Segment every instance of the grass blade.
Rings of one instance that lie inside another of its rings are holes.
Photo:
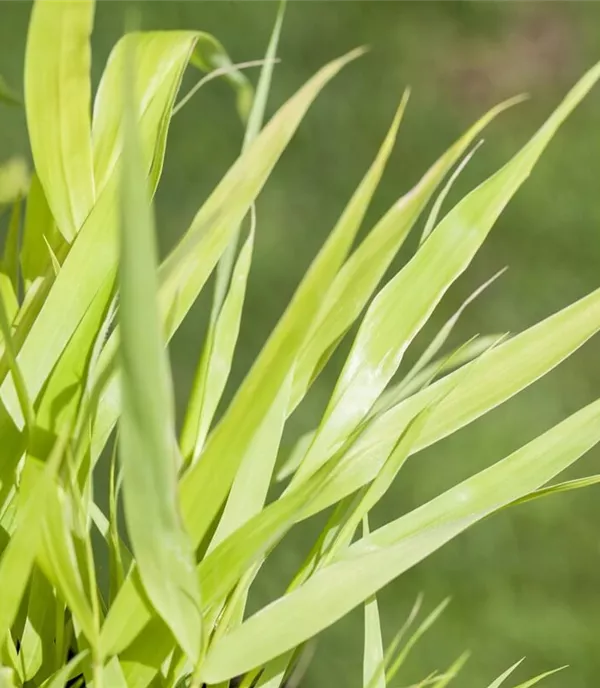
[[[369,597],[383,586],[479,520],[521,496],[538,488],[574,462],[600,440],[600,401],[595,401],[499,463],[463,482],[429,503],[374,532],[351,546],[338,561],[320,570],[299,588],[270,604],[212,646],[204,663],[203,678],[210,683],[244,672],[297,645],[329,625]],[[289,618],[294,618],[294,624],[289,624]]]
[[[427,447],[466,425],[528,386],[557,365],[600,329],[600,289],[491,350],[485,356],[468,365],[478,367],[474,375],[467,375],[457,384],[458,377],[464,374],[462,368],[402,402],[373,421],[342,459],[337,477],[313,504],[313,508],[319,510],[351,493],[373,478],[393,446],[406,422],[414,416],[416,409],[424,408],[436,396],[454,387],[452,394],[441,401],[434,410],[415,447],[415,451]]]
[[[217,273],[209,326],[204,348],[194,382],[182,432],[181,447],[184,457],[191,457],[192,464],[197,459],[203,446],[228,377],[239,330],[249,268],[253,249],[255,226],[255,208],[252,209],[250,234],[238,258],[231,284],[230,279],[238,241],[239,227],[234,233],[217,266]],[[267,101],[286,3],[281,2],[266,54],[255,97],[249,115],[242,148],[243,153],[255,139],[263,125]]]
[[[364,610],[364,625],[365,631],[363,657],[363,688],[387,688],[385,672],[380,670],[384,664],[384,653],[379,610],[376,595],[365,601]],[[369,534],[368,516],[365,516],[363,522],[363,537]]]
[[[522,99],[518,98],[504,102],[493,108],[481,118],[438,159],[412,190],[399,199],[380,220],[346,262],[320,304],[318,316],[303,347],[296,368],[296,376],[290,413],[303,398],[309,386],[350,327],[365,307],[424,208],[445,176],[479,132],[500,113]]]
[[[355,429],[369,411],[398,368],[407,347],[429,317],[449,287],[468,266],[501,212],[529,175],[544,150],[560,126],[600,77],[600,63],[583,77],[529,142],[502,168],[470,193],[449,212],[410,261],[379,293],[367,311],[313,442],[294,479],[302,479],[338,450],[344,438]]]
[[[125,132],[121,202],[120,318],[123,409],[120,425],[119,445],[123,474],[123,493],[126,523],[143,585],[154,607],[170,628],[178,642],[194,663],[198,662],[201,645],[200,595],[195,574],[193,550],[182,525],[177,502],[177,465],[175,460],[174,417],[170,376],[162,338],[157,305],[158,282],[156,273],[157,261],[153,222],[140,144],[137,138],[134,99],[125,101]],[[132,81],[130,70],[125,90],[131,94]]]
[[[25,60],[25,100],[28,128],[35,168],[60,231],[68,242],[72,241],[83,224],[95,201],[95,190],[92,157],[90,111],[91,95],[90,71],[91,61],[90,41],[95,7],[93,0],[74,2],[51,2],[37,1],[34,5],[29,26]]]
[[[0,605],[0,638],[4,639],[12,624],[17,613],[20,602],[26,588],[42,537],[42,532],[47,512],[47,504],[50,494],[54,488],[54,478],[64,451],[64,441],[57,444],[50,459],[31,487],[27,497],[22,497],[23,501],[18,511],[18,522],[14,533],[11,537],[0,559],[0,588],[2,592],[2,605]]]

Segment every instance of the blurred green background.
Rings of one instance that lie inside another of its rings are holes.
[[[358,45],[369,44],[371,53],[349,67],[320,95],[259,199],[257,245],[232,383],[241,379],[375,153],[406,85],[413,88],[398,144],[365,225],[369,227],[470,123],[500,99],[526,91],[532,99],[501,116],[484,134],[486,141],[461,179],[446,206],[509,158],[534,130],[583,71],[600,58],[600,4],[593,3],[362,2],[290,2],[269,106],[271,113],[323,63]],[[548,680],[548,687],[589,688],[600,683],[600,551],[598,490],[593,489],[520,507],[482,523],[389,586],[380,596],[386,639],[400,626],[417,593],[423,590],[428,609],[450,594],[453,604],[414,654],[400,683],[404,686],[436,669],[442,669],[467,647],[474,653],[457,685],[469,688],[484,686],[517,658],[528,656],[518,678],[567,663],[571,669]],[[506,264],[511,268],[464,316],[451,343],[463,341],[477,333],[520,331],[598,286],[600,259],[600,91],[597,87],[562,129],[530,179],[502,217],[469,271],[452,289],[407,356],[407,365],[467,294]],[[600,388],[599,342],[592,341],[551,375],[475,424],[411,460],[372,520],[372,527],[408,510],[479,469],[499,459],[598,395]],[[242,134],[228,86],[213,81],[173,120],[162,182],[155,202],[162,250],[166,252],[186,228],[199,205],[239,152]],[[155,2],[138,3],[144,28],[202,29],[216,34],[237,62],[262,56],[277,6],[272,2]],[[359,686],[363,615],[357,611],[321,636],[305,687]],[[29,2],[0,2],[0,74],[21,90]],[[253,605],[262,604],[283,589],[317,532],[319,519],[300,528],[281,546],[256,583]],[[171,350],[179,403],[185,402],[202,339],[210,293],[204,294],[177,336]],[[99,2],[94,36],[93,78],[96,85],[110,49],[122,31],[127,2]],[[337,356],[316,384],[308,400],[291,419],[285,445],[317,422],[343,358]],[[16,154],[28,154],[23,111],[2,107],[0,114],[0,162]],[[598,471],[598,451],[581,461],[575,474]],[[414,247],[414,237],[393,268],[399,266]],[[184,88],[197,77],[187,75]]]

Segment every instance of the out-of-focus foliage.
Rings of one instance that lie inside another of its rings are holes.
[[[267,110],[268,116],[324,63],[359,44],[370,43],[373,51],[335,79],[316,102],[258,200],[256,238],[252,227],[233,274],[243,300],[248,258],[253,255],[238,346],[229,385],[215,417],[219,417],[370,162],[405,86],[412,86],[411,100],[402,122],[403,133],[363,225],[370,228],[391,203],[411,188],[445,148],[490,106],[517,93],[530,90],[533,100],[505,113],[485,134],[486,141],[452,188],[439,217],[513,155],[600,52],[600,10],[593,4],[364,3],[290,4]],[[0,162],[12,161],[0,171],[5,247],[1,291],[9,323],[25,295],[21,322],[14,331],[16,358],[5,348],[2,399],[36,456],[53,448],[32,429],[30,402],[38,398],[36,424],[55,432],[80,408],[74,432],[85,438],[88,419],[80,414],[92,389],[71,393],[91,365],[111,371],[114,336],[100,354],[112,326],[111,297],[116,254],[102,251],[105,227],[118,222],[117,179],[103,194],[89,183],[89,150],[70,168],[69,142],[82,134],[75,126],[44,140],[50,119],[38,131],[51,156],[33,139],[36,176],[31,180],[21,157],[28,154],[24,110],[3,101],[21,100],[13,86],[21,83],[29,5],[4,2],[0,8],[0,72],[2,76]],[[502,511],[412,569],[378,596],[385,638],[390,637],[418,589],[430,598],[452,596],[454,601],[401,668],[416,680],[436,667],[439,687],[466,646],[474,652],[458,680],[463,686],[485,685],[518,655],[527,654],[529,674],[565,663],[573,665],[546,685],[592,686],[600,671],[593,647],[600,602],[596,578],[598,551],[596,488]],[[596,89],[557,136],[523,192],[508,207],[465,277],[459,278],[407,353],[404,373],[463,300],[490,275],[508,263],[510,271],[467,309],[445,346],[449,361],[436,361],[431,372],[462,357],[461,344],[481,332],[519,332],[597,288],[599,210],[595,201],[600,143],[596,130],[599,97]],[[402,474],[370,516],[373,531],[507,455],[598,396],[597,346],[592,342],[552,374],[482,420],[402,464],[428,417],[452,406],[453,384],[477,391],[477,373],[515,341],[493,338],[470,376],[432,392],[385,464],[375,493],[402,467]],[[89,508],[90,484],[62,466],[61,478],[70,497],[85,508],[67,525],[55,495],[46,495],[38,477],[52,480],[52,460],[44,471],[29,456],[30,469],[23,474],[24,495],[8,561],[26,571],[32,564],[19,555],[19,528],[36,529],[47,513],[50,525],[28,593],[28,619],[34,619],[47,593],[65,600],[75,620],[65,631],[85,634],[91,653],[72,661],[100,672],[107,633],[99,634],[105,612],[89,592],[89,517],[101,525],[101,513]],[[154,200],[162,251],[172,248],[206,197],[238,155],[243,136],[233,100],[247,114],[247,81],[230,78],[237,94],[218,80],[183,107],[170,132],[162,179]],[[141,5],[142,29],[202,29],[219,35],[235,63],[263,55],[275,12],[273,3],[218,3],[154,2]],[[193,39],[191,32],[161,46],[171,65],[153,85],[152,103],[140,129],[143,161],[154,185],[161,171],[167,111]],[[363,619],[356,614],[326,633],[305,682],[310,686],[349,684],[358,678]],[[262,569],[250,591],[250,614],[277,596],[301,564],[323,524],[318,518],[291,532]],[[175,336],[171,349],[178,417],[181,425],[210,311],[210,293],[205,289]],[[352,339],[342,344],[286,426],[278,457],[283,463],[300,435],[317,425]],[[191,657],[186,639],[199,637],[193,609],[205,599],[175,575],[171,582],[192,599],[190,614],[181,616],[148,581],[153,566],[164,566],[148,552],[140,578],[156,610]],[[96,91],[107,55],[123,29],[125,6],[97,4],[92,39],[92,94]],[[592,300],[568,322],[570,342],[560,354],[561,337],[549,327],[548,346],[535,351],[534,364],[544,366],[542,353],[559,360],[595,330],[596,309]],[[37,649],[35,626],[17,618],[15,630],[24,640],[15,672],[18,681],[47,668]],[[207,227],[234,233],[264,179],[256,179],[237,209],[225,204],[228,226],[206,211],[195,226],[199,239]],[[229,503],[218,539],[262,507],[269,478],[248,499]],[[216,675],[247,646],[243,625],[209,655],[206,667]],[[135,644],[103,669],[110,686],[138,670]],[[114,535],[114,512],[110,516],[111,583],[118,589],[129,554]],[[282,416],[270,411],[268,427],[275,443],[261,439],[247,454],[275,458]],[[58,309],[59,295],[75,294],[80,266],[72,255],[80,244],[88,284],[71,308]],[[19,199],[27,194],[20,285],[15,258]],[[180,556],[185,550],[166,495],[159,515]],[[326,427],[310,461],[330,454],[337,437]],[[281,390],[274,401],[275,412],[294,389],[280,355]],[[129,374],[129,422],[152,422],[135,414],[138,376]],[[388,272],[393,276],[419,243],[415,231]],[[107,471],[99,470],[95,497],[107,514]],[[132,183],[122,189],[144,217],[144,198]],[[234,629],[245,602],[244,582],[228,619]],[[115,141],[94,141],[96,183],[103,154]],[[41,107],[25,86],[27,118],[39,116]],[[175,304],[180,294],[168,267],[161,272]],[[178,453],[173,436],[161,440],[173,445],[173,467],[195,459]],[[220,456],[229,441],[209,438],[206,451]],[[580,473],[598,472],[593,452],[578,464]],[[16,457],[18,437],[9,433],[1,451]],[[159,463],[160,487],[168,485],[175,469]],[[141,40],[132,59],[159,54]],[[72,457],[81,476],[88,473],[86,452]],[[121,101],[121,85],[116,78],[105,104]],[[206,525],[191,525],[184,489],[184,524],[201,535]],[[183,75],[183,94],[199,77],[190,69]],[[11,665],[16,651],[7,641],[1,663]],[[39,96],[53,84],[40,74],[43,83],[30,85]],[[177,306],[162,313],[169,336],[177,325],[168,324]],[[237,319],[233,288],[231,301],[224,323]],[[337,563],[340,573],[352,570],[352,554]],[[218,503],[223,486],[201,488]],[[91,207],[88,231],[72,243]],[[393,573],[394,557],[372,568]],[[41,58],[31,70],[52,69],[52,61]],[[135,333],[135,300],[126,312]],[[97,574],[103,587],[109,575],[100,562]],[[363,508],[372,506],[373,492],[361,494]],[[120,117],[120,107],[106,108],[104,117]],[[83,38],[88,32],[81,11],[78,26]],[[128,518],[134,551],[145,545],[135,538]],[[45,304],[27,342],[31,326],[48,292]],[[85,188],[67,201],[74,183]],[[141,445],[129,442],[132,462]],[[327,569],[313,580],[327,584]],[[281,509],[297,510],[291,497]],[[160,417],[169,426],[168,403]],[[69,106],[58,118],[77,115]],[[133,487],[125,481],[125,503]],[[1,517],[12,524],[10,509]]]

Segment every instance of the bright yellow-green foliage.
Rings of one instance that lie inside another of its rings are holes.
[[[396,374],[405,352],[454,281],[465,271],[505,206],[524,182],[560,126],[600,77],[600,64],[583,76],[530,141],[503,166],[442,216],[441,204],[483,127],[520,97],[492,109],[446,151],[411,191],[397,201],[356,246],[355,241],[393,148],[409,95],[405,93],[379,151],[229,406],[217,414],[236,348],[255,234],[261,227],[253,205],[313,100],[336,74],[363,51],[357,50],[326,65],[262,126],[284,10],[281,4],[255,94],[247,79],[212,36],[190,31],[128,33],[114,46],[92,102],[90,72],[94,3],[38,0],[33,7],[26,51],[24,94],[34,169],[28,182],[22,163],[13,160],[0,170],[0,201],[11,213],[0,274],[0,686],[62,687],[71,679],[96,688],[227,685],[240,675],[244,687],[277,688],[303,664],[310,639],[357,606],[365,604],[365,645],[362,688],[386,688],[413,647],[445,608],[443,602],[406,637],[419,612],[420,599],[402,630],[384,652],[376,592],[476,522],[512,504],[597,483],[597,476],[546,486],[600,440],[600,400],[588,405],[508,457],[371,533],[367,518],[411,456],[504,402],[559,364],[600,329],[600,289],[516,336],[477,337],[451,352],[440,353],[465,304],[433,340],[413,369],[400,381]],[[160,178],[168,132],[187,65],[226,79],[234,89],[246,134],[240,156],[200,208],[182,239],[162,264],[158,265],[151,200]],[[244,613],[249,590],[265,559],[294,525],[332,506],[331,517],[284,595],[249,617]],[[180,438],[176,437],[172,387],[166,346],[215,271],[216,280],[210,321]],[[283,466],[274,471],[285,424],[343,338],[359,320],[358,331],[318,428],[301,439]],[[381,283],[399,249],[432,200],[432,208],[416,252],[388,282]],[[104,470],[103,451],[110,464],[110,497],[107,515],[94,500],[93,471]],[[430,675],[419,685],[448,686],[468,659],[464,654],[448,670]],[[97,583],[98,564],[108,560],[111,573],[107,589]],[[271,485],[292,478],[277,498],[268,499]],[[514,666],[489,686],[503,686]]]

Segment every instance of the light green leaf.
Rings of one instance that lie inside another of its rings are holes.
[[[460,369],[397,405],[373,421],[342,459],[337,477],[313,504],[312,508],[320,510],[371,480],[381,466],[408,420],[420,409],[430,403],[434,397],[455,386],[451,395],[441,401],[433,411],[414,450],[425,448],[454,432],[510,398],[556,366],[600,329],[600,291],[599,289],[520,334],[490,350],[487,355],[470,363],[468,367],[476,366],[477,370],[457,382],[464,369]]]
[[[485,353],[492,350],[508,337],[504,334],[497,335],[477,336],[466,342],[447,354],[436,359],[415,372],[416,364],[401,382],[388,388],[380,397],[369,414],[370,420],[389,410],[417,392],[423,389],[436,378],[465,364],[477,359]]]
[[[49,253],[46,247],[46,241],[56,255],[66,254],[66,243],[56,227],[42,187],[37,175],[33,173],[29,191],[26,202],[26,209],[20,259],[26,294],[34,282],[40,278],[44,277],[50,264]]]
[[[5,304],[3,294],[0,293],[0,333],[2,336],[2,342],[4,346],[4,354],[7,359],[10,371],[22,414],[26,421],[26,426],[30,431],[33,427],[33,420],[34,416],[30,398],[29,398],[21,369],[17,359],[17,354],[13,339],[8,313]]]
[[[26,588],[32,568],[42,540],[42,532],[47,516],[49,498],[55,486],[54,478],[64,450],[64,441],[57,443],[52,455],[44,468],[38,475],[26,496],[22,496],[18,512],[18,523],[0,559],[0,590],[2,590],[2,603],[0,607],[0,638],[4,638],[11,626],[17,613],[20,602]]]
[[[443,612],[449,603],[449,597],[441,603],[422,621],[393,661],[386,673],[386,679],[390,682],[402,666],[406,660],[411,651],[421,638],[434,624]]]
[[[481,139],[472,150],[467,153],[457,166],[437,197],[432,207],[421,236],[420,243],[423,243],[431,233],[435,226],[444,201],[455,182],[458,177],[464,169],[483,142]]]
[[[121,94],[122,82],[119,64],[122,60],[123,45],[134,45],[139,58],[136,85],[143,107],[138,125],[144,157],[152,188],[156,185],[164,154],[164,140],[175,93],[195,39],[194,34],[187,32],[160,32],[156,34],[135,34],[117,44],[101,83],[95,105],[95,151],[101,151],[107,165],[100,169],[105,186],[63,264],[60,272],[47,295],[42,291],[32,309],[33,321],[25,321],[16,333],[21,343],[19,359],[30,397],[34,402],[50,374],[99,291],[115,278],[117,258],[117,177],[114,173],[120,154],[120,142],[117,137],[119,116],[115,109],[123,100],[114,93]],[[0,387],[0,396],[14,421],[21,428],[22,423],[14,388],[10,380],[5,380]],[[86,360],[96,338],[92,332],[92,340],[80,347],[81,359]],[[111,292],[106,289],[107,306]]]
[[[195,573],[193,549],[182,526],[177,503],[177,463],[175,459],[174,414],[170,376],[160,328],[157,304],[158,281],[156,273],[157,259],[152,212],[145,178],[143,156],[137,137],[135,99],[131,94],[131,100],[125,99],[123,169],[121,197],[120,268],[120,305],[119,316],[121,335],[120,359],[123,403],[119,439],[120,458],[123,469],[123,492],[126,523],[141,579],[152,604],[165,621],[188,656],[196,663],[201,649],[202,628],[199,591]],[[133,84],[130,71],[125,87],[127,93],[132,94]],[[134,62],[125,67],[132,70]]]
[[[600,482],[600,474],[567,481],[555,484],[536,490],[512,503],[510,506],[525,503],[539,498],[596,485]]]
[[[365,417],[398,368],[407,347],[425,323],[447,290],[468,266],[501,212],[529,175],[537,161],[559,127],[600,77],[600,63],[583,77],[531,140],[507,164],[458,203],[440,223],[410,261],[378,294],[367,311],[313,442],[295,477],[296,481],[304,478],[339,449],[344,440]]]
[[[250,147],[232,167],[199,211],[184,238],[161,266],[159,273],[161,281],[160,297],[166,339],[170,339],[200,292],[213,269],[225,249],[232,234],[248,211],[310,105],[327,82],[349,61],[362,52],[356,51],[325,67],[279,110]],[[95,461],[104,446],[119,414],[120,404],[118,379],[114,375],[103,391],[96,420],[91,453]],[[265,414],[273,397],[260,404],[256,404],[257,396],[253,387],[246,382],[242,397],[259,417]],[[241,444],[247,443],[259,420],[248,415],[247,420],[240,427],[236,418],[230,421],[236,425],[236,436]],[[228,468],[222,473],[223,489],[216,492],[207,484],[211,502],[222,502],[235,471]],[[116,334],[108,342],[101,361],[100,371],[111,370],[118,342]],[[268,373],[274,389],[268,395],[276,394],[285,376],[287,365],[282,367],[282,376]],[[270,368],[273,345],[258,368],[264,372]],[[210,509],[205,509],[206,517],[198,526],[199,533],[212,519]],[[196,496],[190,493],[190,500],[183,499],[191,506],[196,503]],[[232,446],[225,455],[238,454]],[[221,429],[219,442],[223,441],[225,431]],[[257,382],[256,372],[250,379]],[[286,359],[293,357],[293,350]],[[311,314],[314,308],[311,300]]]
[[[533,678],[518,685],[516,688],[530,688],[549,676],[554,674],[568,667],[564,666],[556,669],[545,672]]]
[[[18,300],[19,290],[19,251],[21,220],[21,202],[19,198],[14,201],[5,240],[1,266],[1,272],[9,278],[13,291],[16,300]]]
[[[470,657],[470,652],[467,651],[462,654],[453,663],[434,683],[434,688],[446,688],[450,683],[460,672]]]
[[[237,247],[240,228],[236,229],[217,266],[215,289],[208,330],[202,354],[193,385],[181,435],[181,449],[184,457],[194,463],[200,454],[230,371],[233,354],[238,337],[247,280],[253,248],[255,225],[255,210],[252,205],[250,234],[238,258],[231,283],[230,279]],[[255,139],[262,128],[273,69],[273,61],[275,57],[286,3],[281,2],[257,88],[257,93],[252,105],[246,128],[242,149],[243,153]]]
[[[374,415],[398,403],[406,394],[406,389],[414,385],[415,378],[419,378],[446,342],[464,311],[475,299],[506,270],[502,269],[478,288],[464,301],[456,312],[447,320],[399,385],[395,386],[394,393],[388,391],[381,395],[373,407],[369,415]],[[477,351],[483,338],[477,338],[466,344],[464,353],[460,348],[451,355],[446,363],[439,362],[437,372],[434,367],[430,372],[436,372],[436,378],[445,369],[459,365],[451,359],[455,356],[460,362],[477,357],[478,353],[473,356],[473,350]],[[490,346],[495,345],[497,341],[485,337],[484,342],[489,342]]]
[[[47,675],[49,668],[53,666],[54,660],[54,646],[55,626],[54,611],[56,602],[52,588],[38,567],[34,567],[30,580],[26,619],[20,642],[19,656],[22,663],[25,680],[32,680],[41,669],[41,676]]]
[[[81,652],[71,659],[66,665],[62,667],[42,684],[41,688],[63,688],[69,680],[74,674],[88,654],[88,650]]]
[[[91,95],[90,73],[91,53],[89,40],[93,26],[94,4],[93,0],[82,0],[66,2],[46,2],[38,0],[34,5],[29,25],[25,61],[25,102],[29,135],[35,168],[60,231],[68,242],[72,241],[83,224],[95,201],[95,190],[92,157],[90,113]]]
[[[251,225],[249,234],[238,256],[227,295],[214,321],[210,324],[186,414],[186,419],[182,433],[181,448],[184,458],[189,458],[193,463],[198,458],[204,444],[228,378],[239,333],[248,275],[251,263],[254,241],[256,220],[254,210],[251,214]]]
[[[53,489],[47,497],[48,505],[46,518],[44,523],[42,544],[37,554],[37,562],[46,577],[69,608],[75,621],[90,644],[97,648],[97,628],[93,610],[90,604],[81,571],[75,538],[73,532],[73,515],[70,511],[66,495],[54,484]],[[23,474],[22,484],[26,487],[28,482],[34,479],[43,469],[43,463],[28,457]]]
[[[190,64],[202,71],[209,73],[218,69],[223,71],[223,77],[231,86],[236,94],[237,111],[242,121],[246,121],[253,105],[254,92],[251,84],[243,72],[235,67],[223,46],[216,38],[207,33],[201,32],[198,36],[198,40],[194,51],[190,59]]]
[[[264,608],[211,647],[203,667],[203,679],[211,683],[242,673],[261,664],[295,646],[324,629],[396,577],[481,519],[544,484],[570,465],[600,440],[600,401],[596,401],[578,412],[497,464],[475,475],[419,508],[381,528],[354,544],[344,552],[338,561],[318,571],[303,585]]]
[[[365,601],[364,610],[364,629],[365,627],[363,658],[363,688],[386,688],[386,681],[385,672],[381,670],[384,664],[384,655],[382,633],[377,600],[375,594]],[[363,536],[367,536],[369,532],[368,516],[365,516],[363,522]]]
[[[517,662],[510,667],[491,683],[487,688],[499,688],[504,682],[514,671],[524,660],[523,658]]]
[[[122,79],[125,56],[129,49],[135,50],[138,57],[136,66],[135,87],[139,97],[139,132],[145,164],[149,172],[151,194],[155,191],[161,173],[171,112],[184,70],[190,58],[198,36],[197,32],[173,31],[132,32],[121,38],[111,52],[94,101],[92,132],[95,176],[98,194],[104,189],[112,177],[122,152]]]
[[[475,136],[500,113],[522,99],[517,98],[498,105],[480,119],[440,157],[421,179],[416,186],[396,202],[375,226],[343,266],[330,289],[321,301],[317,318],[305,342],[298,360],[290,413],[304,397],[309,386],[343,337],[368,302],[392,261],[428,202],[447,173],[464,152]]]

